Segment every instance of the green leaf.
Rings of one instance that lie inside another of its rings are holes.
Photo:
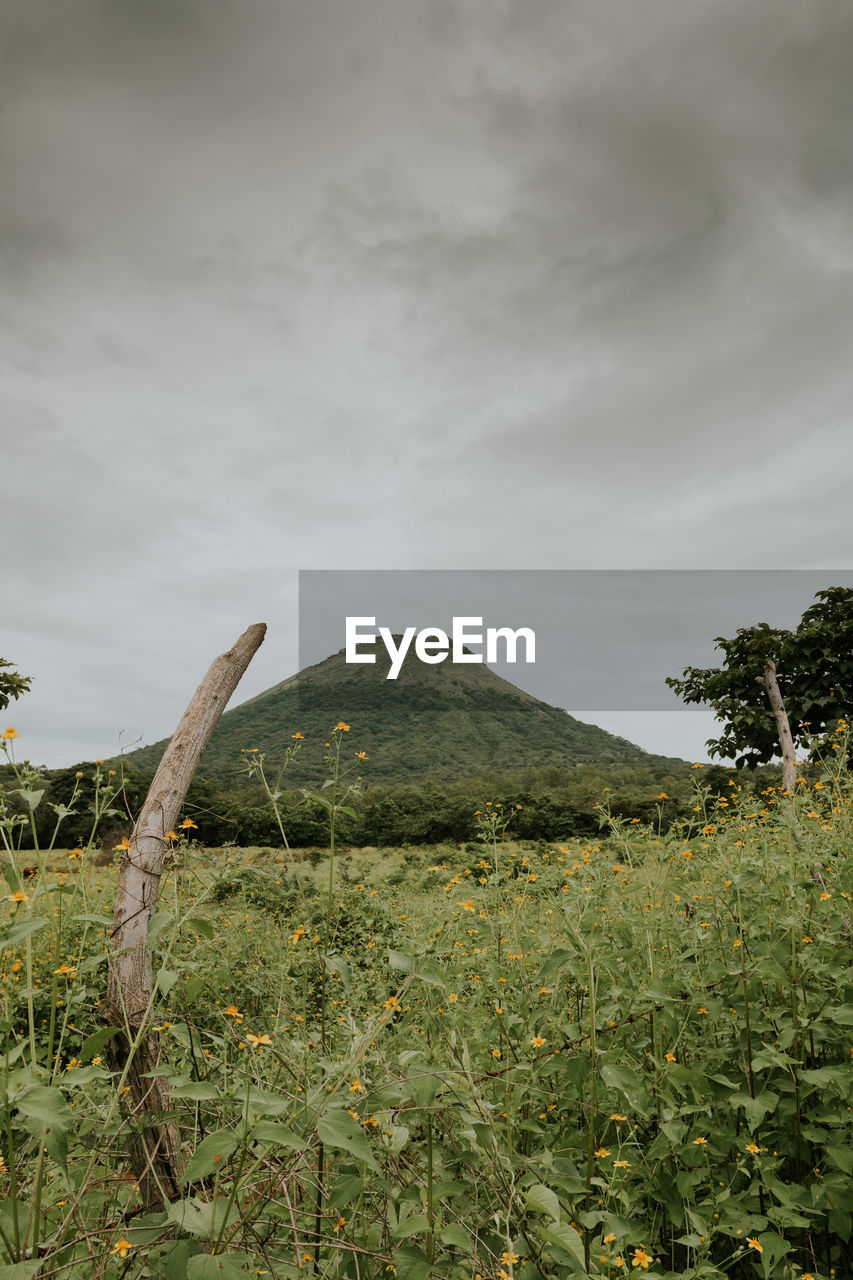
[[[340,1208],[348,1206],[356,1202],[363,1192],[363,1182],[360,1177],[350,1174],[344,1174],[335,1182],[328,1196],[328,1204],[334,1208]]]
[[[334,956],[324,955],[323,959],[326,968],[339,976],[345,989],[348,993],[351,991],[352,981],[351,971],[349,966],[342,957],[335,955]]]
[[[173,1097],[187,1099],[195,1101],[212,1100],[219,1100],[221,1096],[221,1091],[214,1083],[205,1081],[192,1081],[176,1085],[170,1089]]]
[[[395,1263],[397,1280],[428,1280],[431,1270],[431,1266],[426,1256],[419,1247],[411,1245],[403,1245],[396,1250],[394,1259]]]
[[[104,1026],[86,1038],[81,1046],[79,1057],[80,1063],[85,1063],[98,1054],[108,1041],[115,1035],[120,1032],[121,1028],[114,1026]]]
[[[238,1206],[232,1203],[229,1208],[228,1199],[219,1196],[214,1202],[206,1202],[194,1197],[190,1199],[170,1203],[167,1210],[169,1220],[173,1222],[182,1230],[200,1237],[208,1237],[211,1233],[218,1234],[235,1222],[239,1214]]]
[[[32,1121],[52,1127],[66,1130],[71,1124],[73,1117],[63,1095],[59,1089],[41,1085],[32,1085],[16,1098],[15,1104],[21,1115]]]
[[[205,938],[212,939],[215,937],[215,928],[211,921],[204,917],[189,917],[187,923]]]
[[[412,955],[389,948],[388,957],[389,963],[391,967],[401,970],[406,973],[414,973],[416,966],[416,958]]]
[[[765,1279],[771,1276],[775,1268],[775,1264],[789,1252],[793,1246],[789,1245],[782,1237],[775,1233],[769,1232],[764,1232],[757,1237],[762,1249],[760,1259]]]
[[[184,1175],[184,1183],[192,1183],[222,1168],[224,1164],[239,1146],[239,1140],[231,1130],[220,1130],[209,1134],[199,1143],[189,1160]]]
[[[310,1144],[306,1139],[284,1125],[273,1121],[260,1121],[252,1130],[251,1139],[299,1151],[306,1150]]]
[[[29,1280],[36,1275],[45,1259],[38,1259],[9,1264],[0,1264],[0,1280]]]
[[[348,1111],[333,1110],[320,1117],[316,1125],[318,1136],[325,1145],[332,1148],[346,1151],[365,1163],[377,1173],[379,1168],[366,1137],[360,1125]]]
[[[156,980],[157,985],[166,997],[178,981],[178,974],[172,971],[162,968],[157,971]]]
[[[427,1216],[418,1214],[405,1217],[393,1228],[391,1234],[398,1239],[403,1239],[426,1232],[429,1228]]]
[[[251,1272],[247,1269],[251,1261],[245,1254],[210,1254],[202,1253],[189,1258],[186,1265],[186,1280],[244,1280]]]
[[[438,1237],[441,1243],[465,1249],[470,1248],[471,1244],[471,1236],[459,1223],[451,1223],[441,1230]]]
[[[149,922],[147,933],[147,945],[149,949],[153,949],[162,930],[175,919],[174,913],[170,911],[160,911],[153,914]]]
[[[65,1129],[54,1127],[46,1133],[44,1145],[49,1155],[68,1177],[68,1137]]]
[[[43,928],[49,923],[46,918],[32,916],[24,920],[15,923],[8,929],[0,940],[0,949],[10,946],[14,946],[25,938]]]
[[[46,789],[38,790],[32,790],[21,788],[17,788],[17,794],[20,795],[32,813],[36,809],[46,793]]]
[[[546,1229],[542,1233],[545,1240],[560,1247],[579,1265],[583,1273],[586,1274],[583,1242],[577,1230],[567,1223],[558,1223]]]
[[[558,1198],[552,1190],[541,1184],[536,1184],[524,1190],[528,1207],[531,1211],[542,1213],[552,1218],[555,1223],[560,1221],[560,1210]]]

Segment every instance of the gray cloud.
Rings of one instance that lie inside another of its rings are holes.
[[[36,693],[15,711],[45,760],[109,751],[117,729],[162,736],[211,657],[258,617],[272,629],[240,696],[289,675],[296,656],[295,577],[298,567],[843,566],[851,525],[843,485],[849,467],[847,321],[852,301],[850,12],[839,0],[692,1],[530,0],[482,5],[461,0],[202,3],[68,0],[59,9],[6,0],[0,91],[6,126],[0,142],[0,337],[4,358],[2,499],[15,549],[4,563],[0,650],[36,675]]]

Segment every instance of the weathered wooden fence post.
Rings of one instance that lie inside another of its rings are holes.
[[[127,1071],[125,1112],[139,1123],[131,1141],[130,1157],[146,1205],[150,1206],[180,1196],[181,1164],[177,1127],[163,1115],[172,1108],[168,1089],[159,1077],[148,1075],[159,1065],[159,1039],[145,1030],[144,1022],[153,1020],[153,977],[151,956],[147,946],[148,925],[157,907],[159,883],[169,845],[163,837],[177,825],[186,793],[204,749],[228,701],[265,636],[266,624],[255,624],[247,629],[232,648],[215,660],[190,701],[163,756],[137,820],[121,865],[111,938],[107,995],[98,1009],[103,1020],[122,1029],[107,1045],[108,1060],[114,1073]],[[135,1051],[132,1045],[142,1032]]]

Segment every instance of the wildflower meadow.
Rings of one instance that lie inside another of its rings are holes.
[[[692,815],[670,825],[663,791],[654,823],[624,822],[601,797],[599,837],[560,844],[513,839],[517,810],[484,795],[473,842],[401,849],[345,850],[335,836],[362,761],[356,726],[339,720],[325,749],[330,784],[314,795],[328,813],[329,845],[319,858],[280,849],[204,849],[191,813],[167,836],[170,856],[147,938],[157,981],[144,1028],[160,1045],[156,1073],[172,1101],[166,1117],[129,1110],[126,1074],[109,1068],[109,1044],[120,1029],[101,1020],[121,842],[101,858],[98,832],[121,807],[121,774],[95,765],[91,839],[70,850],[62,846],[62,824],[75,805],[58,806],[50,847],[22,848],[44,794],[38,771],[16,761],[14,728],[2,735],[8,769],[0,803],[6,891],[0,910],[3,1131],[0,1166],[0,1280],[109,1277],[209,1280],[250,1276],[425,1280],[558,1280],[577,1276],[828,1280],[853,1275],[853,984],[851,936],[853,800],[845,725],[826,740],[791,794],[770,785],[758,796],[735,780],[721,793],[706,787],[697,766]],[[129,1155],[141,1128],[167,1120],[177,1126],[183,1162],[180,1199],[146,1199]],[[275,813],[281,792],[261,752],[247,752],[246,767]],[[296,771],[301,734],[284,763]]]

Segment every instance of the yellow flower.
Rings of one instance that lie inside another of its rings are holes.
[[[519,1260],[517,1255],[509,1251],[507,1251],[502,1254],[501,1260],[505,1266],[511,1266]]]
[[[2,733],[2,740],[10,740],[18,738],[21,736],[15,728],[10,726]]]
[[[763,1247],[756,1237],[747,1237],[746,1242],[749,1247],[761,1254],[763,1251]]]
[[[226,1016],[233,1017],[237,1022],[241,1022],[244,1016],[235,1005],[231,1004],[223,1011]]]
[[[467,911],[471,912],[475,912],[475,906],[472,900],[470,899],[461,903],[462,908]]]
[[[66,1065],[65,1070],[72,1070],[80,1065],[79,1058],[72,1058]]]
[[[695,1145],[707,1145],[707,1138],[700,1136],[695,1139],[693,1143]]]
[[[364,1087],[362,1083],[359,1079],[356,1079],[351,1082],[350,1087],[350,1092],[353,1093],[364,1092]]]
[[[29,902],[28,896],[21,890],[18,890],[7,896],[7,900],[16,904],[25,904]]]
[[[297,732],[291,735],[293,740],[304,740],[302,732]]]
[[[640,1267],[645,1270],[651,1265],[653,1259],[642,1246],[635,1249],[632,1260],[632,1268]]]
[[[669,798],[666,792],[662,791],[663,792],[659,793],[658,799],[667,799]]]
[[[501,1056],[501,1050],[495,1047],[491,1049],[491,1055],[498,1060]]]
[[[346,1222],[345,1217],[341,1216],[338,1221],[333,1230],[337,1233],[341,1228],[345,1226]]]
[[[82,858],[82,850],[79,848],[75,848],[70,851],[67,856],[69,860],[78,860]]]
[[[751,1142],[746,1145],[747,1151],[753,1154],[758,1154],[767,1148],[760,1148],[755,1142]]]
[[[347,732],[350,730],[350,726],[341,720],[334,727],[333,732]]]
[[[257,1035],[252,1033],[247,1033],[246,1040],[255,1047],[259,1049],[263,1046],[272,1046],[272,1040],[270,1036],[266,1034]]]
[[[699,769],[703,767],[703,765],[699,762],[694,762],[691,767],[694,769]]]
[[[113,1247],[110,1254],[119,1254],[123,1260],[133,1248],[133,1245],[127,1239],[120,1239]]]
[[[546,1042],[545,1038],[539,1035],[535,1035],[537,1036],[532,1037],[530,1042],[533,1047],[538,1048],[544,1045]]]
[[[367,752],[361,751],[356,753],[356,758],[363,761],[368,759]]]
[[[603,1239],[604,1244],[610,1244],[614,1242],[616,1238],[614,1232],[609,1232]]]
[[[614,1168],[630,1168],[629,1162],[624,1160],[615,1160],[614,1163]]]
[[[595,1156],[602,1159],[607,1157],[610,1153],[608,1149],[602,1146],[595,1151]]]
[[[179,836],[177,834],[174,830],[169,830],[163,838],[165,842],[175,842],[179,840]]]
[[[618,1113],[611,1113],[610,1118],[611,1120],[620,1121],[625,1121],[628,1117],[626,1115]]]
[[[673,1053],[669,1052],[665,1055],[666,1062],[677,1062],[676,1056]]]
[[[72,978],[76,976],[76,969],[67,964],[63,964],[52,972],[56,975],[66,975]]]
[[[180,824],[181,829],[197,829],[197,825],[191,818],[187,817]]]
[[[130,846],[130,839],[125,838],[117,845],[113,847],[113,851],[125,851],[129,850]]]

